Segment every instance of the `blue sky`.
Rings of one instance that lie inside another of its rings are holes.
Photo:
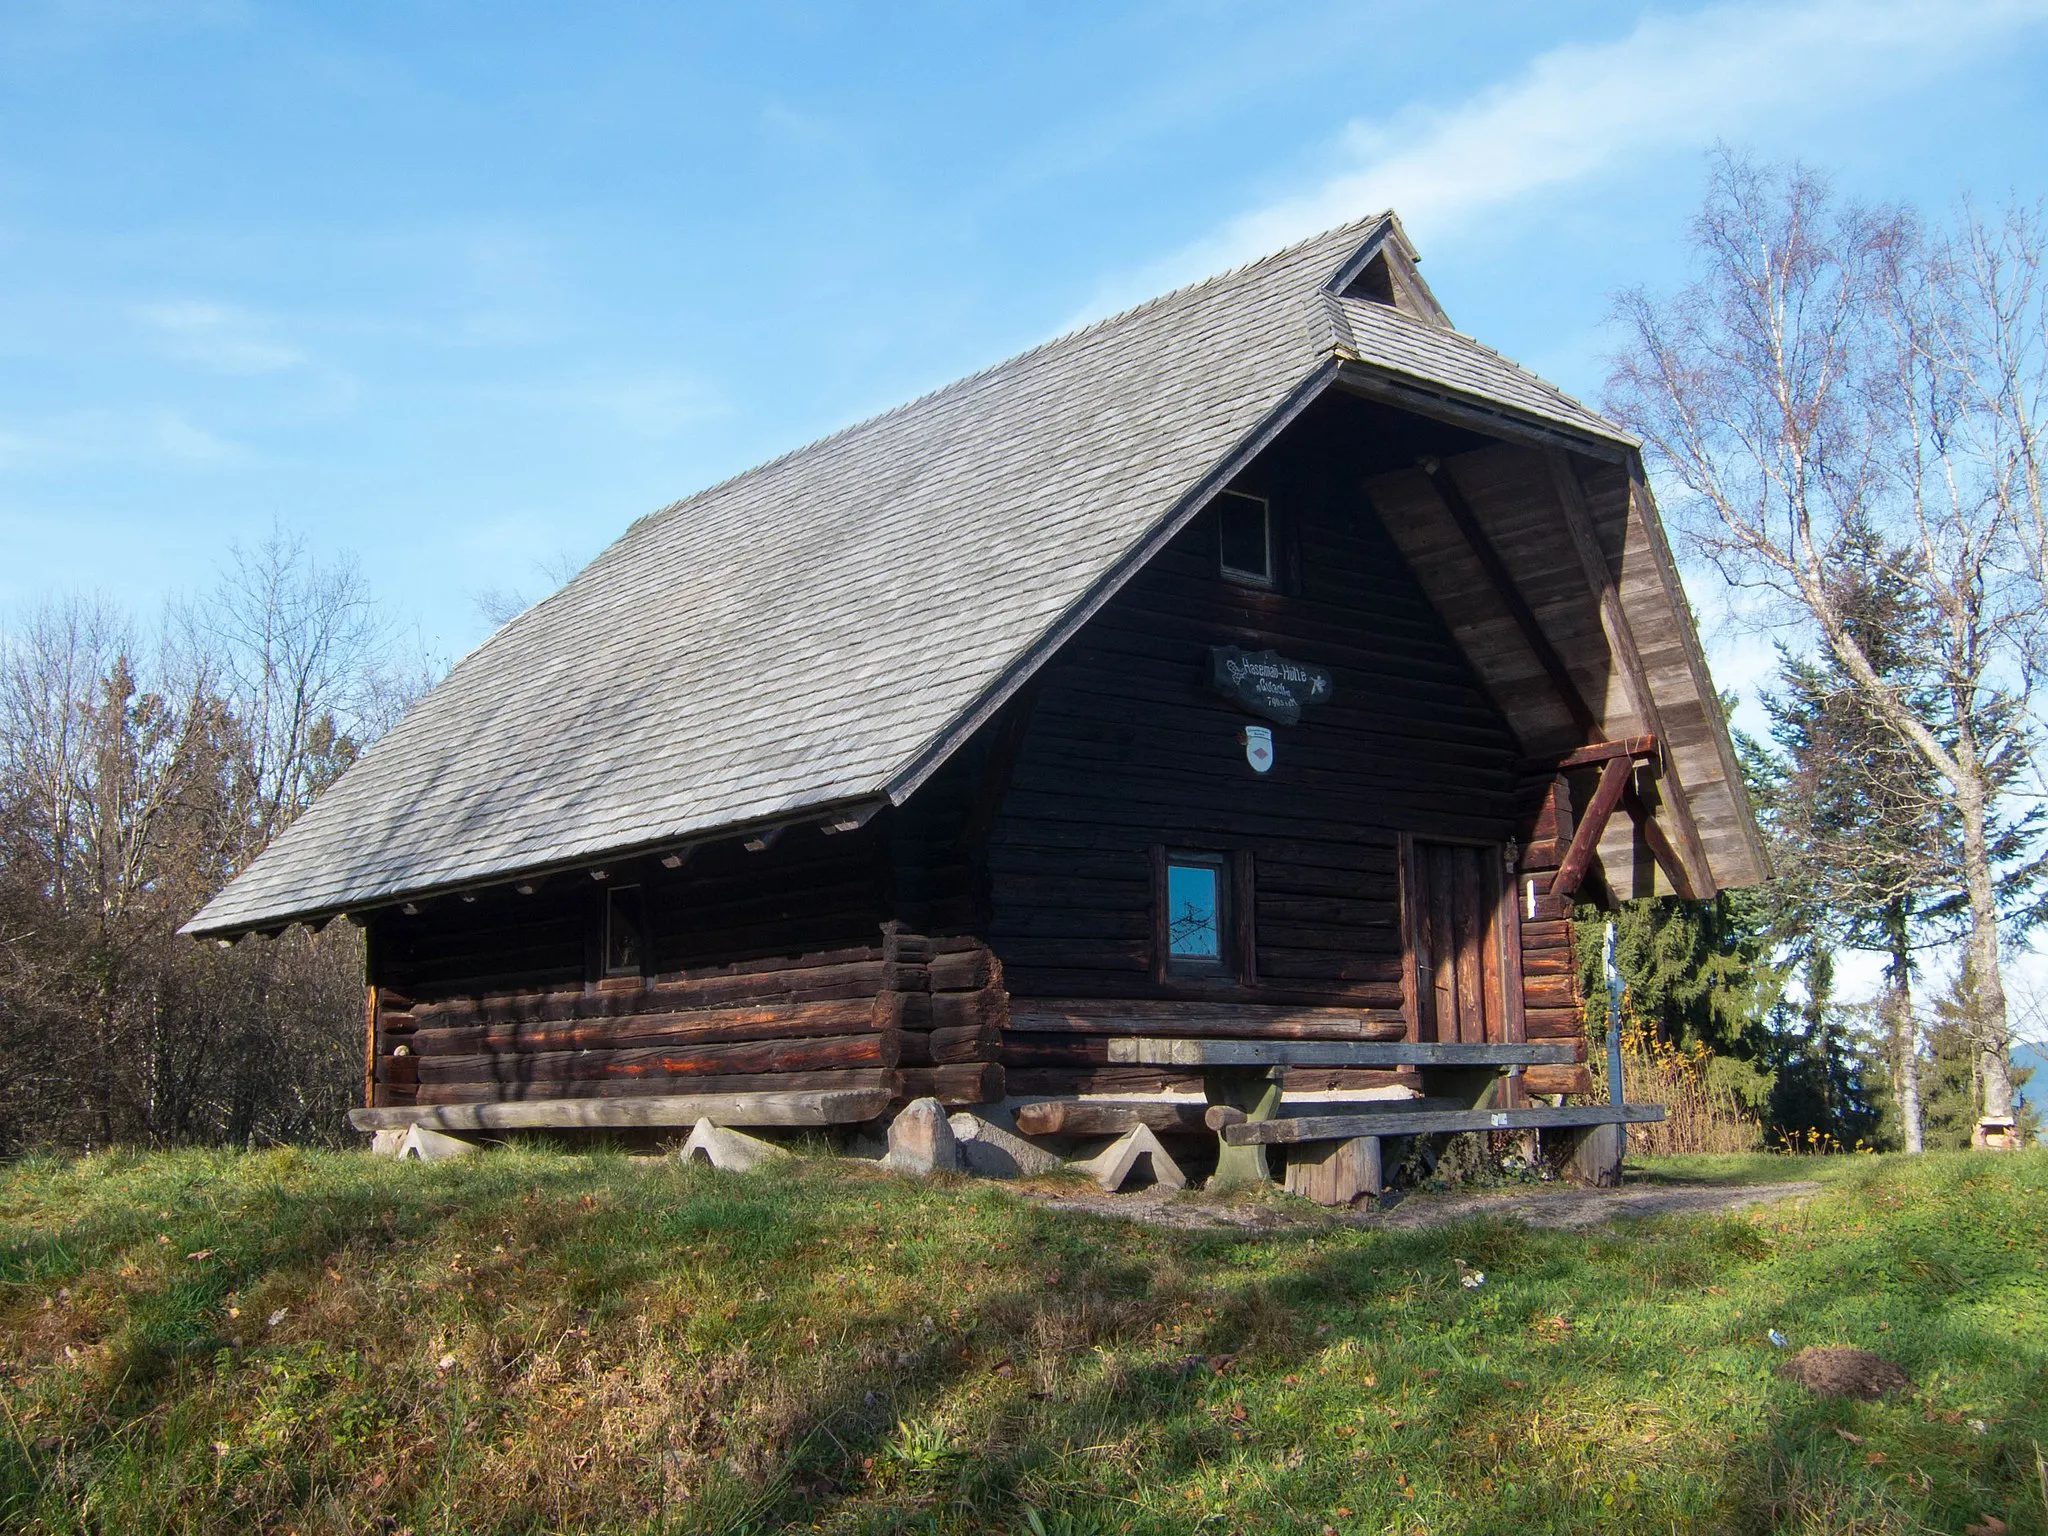
[[[543,590],[648,509],[1125,304],[1383,206],[1398,207],[1459,327],[1596,401],[1612,291],[1682,279],[1684,227],[1715,140],[1825,168],[1855,195],[1943,206],[1968,189],[1987,201],[2048,194],[2048,1],[1795,0],[1775,5],[1107,3],[756,4],[262,3],[250,0],[0,0],[0,619],[68,589],[100,592],[140,612],[207,582],[229,540],[257,541],[275,524],[359,558],[374,587],[448,660],[487,633],[478,593]],[[1754,680],[1762,642],[1716,631],[1709,638],[1724,685]]]
[[[359,556],[376,588],[450,657],[486,632],[474,598],[483,589],[543,590],[544,570],[586,557],[640,513],[770,455],[1151,293],[1382,205],[1398,206],[1459,326],[1590,398],[1598,396],[1611,290],[1676,280],[1705,148],[1717,138],[1830,168],[1856,193],[1943,204],[1959,193],[2040,195],[2048,178],[2048,4],[1795,3],[1775,6],[1103,4],[746,5],[266,4],[222,0],[6,0],[0,42],[0,613],[79,587],[140,608],[205,581],[227,540],[260,538],[273,522]]]

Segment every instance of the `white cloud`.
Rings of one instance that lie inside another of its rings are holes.
[[[1866,102],[1984,54],[2021,30],[2048,22],[2048,0],[1804,0],[1800,3],[1714,5],[1685,15],[1647,15],[1625,38],[1560,46],[1534,58],[1519,74],[1448,107],[1411,106],[1381,120],[1353,120],[1335,138],[1332,170],[1317,184],[1245,213],[1103,295],[1110,308],[1225,269],[1328,228],[1392,207],[1412,232],[1441,233],[1515,200],[1614,172],[1652,155],[1747,135],[1776,115],[1827,113],[1849,100]]]
[[[141,307],[137,316],[156,333],[168,354],[221,374],[256,375],[285,371],[304,365],[307,360],[302,351],[269,338],[263,321],[245,311],[212,302],[178,301]]]

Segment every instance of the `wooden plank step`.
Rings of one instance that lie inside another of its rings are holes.
[[[349,1123],[360,1132],[415,1126],[455,1133],[531,1129],[687,1128],[703,1117],[723,1126],[817,1126],[865,1122],[881,1115],[893,1097],[887,1089],[692,1094],[351,1109]]]
[[[1571,1044],[1330,1041],[1165,1038],[1126,1036],[1108,1040],[1108,1059],[1112,1064],[1191,1067],[1222,1066],[1321,1066],[1325,1067],[1490,1066],[1568,1064],[1574,1059]]]
[[[1662,1105],[1585,1105],[1554,1108],[1371,1113],[1274,1119],[1227,1126],[1220,1134],[1230,1145],[1285,1144],[1375,1136],[1416,1135],[1498,1130],[1551,1129],[1612,1124],[1652,1123],[1666,1118]]]

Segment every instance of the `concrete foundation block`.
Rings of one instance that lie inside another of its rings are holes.
[[[701,1160],[722,1171],[746,1172],[791,1160],[792,1154],[780,1146],[715,1124],[708,1118],[700,1118],[677,1156],[684,1164]]]
[[[1170,1189],[1183,1189],[1186,1184],[1186,1176],[1149,1127],[1141,1125],[1123,1134],[1093,1157],[1073,1165],[1093,1177],[1105,1192],[1115,1192],[1134,1182],[1149,1181]]]
[[[1007,1178],[1036,1176],[1060,1165],[1058,1158],[1018,1136],[973,1113],[957,1112],[949,1117],[948,1123],[955,1141],[961,1166],[967,1171],[984,1177]]]
[[[404,1132],[397,1155],[400,1160],[418,1160],[424,1162],[438,1162],[473,1155],[481,1149],[474,1143],[414,1124]]]

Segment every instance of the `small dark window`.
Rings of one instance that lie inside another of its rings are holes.
[[[1175,974],[1227,975],[1230,946],[1227,864],[1221,856],[1194,854],[1171,854],[1165,863],[1165,929],[1168,969]]]
[[[1274,584],[1272,539],[1268,504],[1265,499],[1226,491],[1217,497],[1220,565],[1224,578],[1244,584],[1270,587]]]
[[[644,963],[644,915],[641,889],[636,886],[607,889],[605,903],[604,974],[608,977],[641,975]]]

